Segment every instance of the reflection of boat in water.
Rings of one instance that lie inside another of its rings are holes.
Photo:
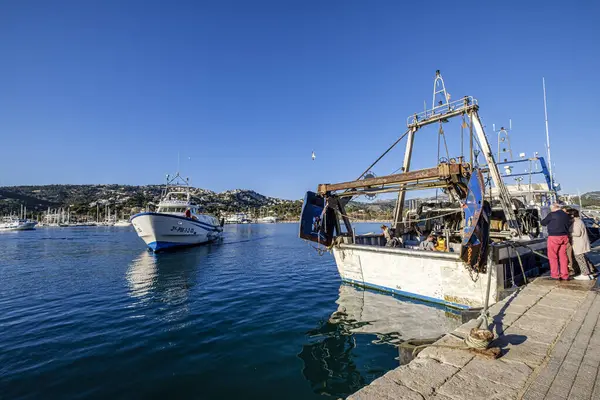
[[[364,333],[380,335],[391,335],[404,340],[415,338],[419,339],[436,337],[453,330],[461,324],[459,315],[444,307],[437,307],[413,301],[358,288],[346,284],[340,286],[338,302],[338,310],[332,314],[329,322],[345,325],[351,333]]]
[[[186,248],[179,252],[157,255],[144,250],[137,258],[132,261],[126,273],[126,278],[128,282],[130,296],[142,300],[157,300],[163,303],[171,305],[173,309],[169,310],[169,316],[173,317],[182,312],[186,312],[186,302],[197,275],[197,269],[203,262],[207,254],[211,251],[210,247]]]
[[[398,365],[398,350],[396,345],[405,340],[438,337],[460,325],[460,317],[445,308],[403,299],[352,286],[347,284],[342,284],[339,291],[338,308],[328,320],[321,321],[316,328],[308,332],[310,342],[304,345],[298,356],[304,363],[303,374],[310,383],[314,392],[335,398],[346,397]],[[381,346],[375,344],[389,344]]]
[[[132,262],[126,274],[126,278],[130,287],[130,293],[132,297],[143,297],[148,294],[152,287],[157,273],[156,259],[153,255],[146,251],[145,251]]]

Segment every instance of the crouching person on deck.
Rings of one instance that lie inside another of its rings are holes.
[[[382,225],[381,227],[383,234],[384,238],[386,239],[386,243],[385,246],[388,247],[403,247],[403,243],[401,238],[394,237],[392,233],[391,231],[390,233],[390,228],[385,225]]]
[[[547,227],[548,234],[547,245],[547,251],[551,272],[552,279],[570,280],[568,266],[567,245],[569,242],[569,231],[571,222],[570,217],[567,213],[562,210],[559,204],[556,203],[551,206],[551,212],[541,222],[542,225]]]
[[[431,234],[427,237],[427,239],[423,241],[419,244],[419,249],[422,250],[431,251],[435,251],[435,236]]]

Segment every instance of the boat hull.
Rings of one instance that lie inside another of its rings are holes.
[[[182,247],[198,245],[214,241],[222,237],[222,227],[209,223],[210,219],[200,217],[196,219],[187,218],[173,215],[157,213],[141,213],[132,217],[131,220],[137,234],[147,245],[154,252]]]
[[[36,222],[13,222],[15,223],[10,223],[0,224],[0,231],[17,231],[34,230],[37,224]]]
[[[342,280],[353,284],[424,301],[432,302],[459,309],[484,307],[488,276],[487,273],[471,274],[457,253],[437,252],[428,252],[409,249],[353,244],[342,244],[333,247],[333,254]],[[544,240],[528,244],[529,248],[525,247],[516,249],[505,246],[494,248],[494,263],[491,269],[491,284],[489,300],[490,305],[502,299],[512,280],[516,280],[518,285],[522,280],[522,276],[516,255],[517,251],[522,260],[531,256],[531,249],[544,252],[545,248]],[[539,266],[526,265],[526,276],[535,276],[540,274]],[[511,268],[506,267],[512,263]]]

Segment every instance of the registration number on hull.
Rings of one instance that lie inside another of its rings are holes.
[[[188,234],[196,234],[195,228],[191,227],[172,226],[171,230],[170,231],[172,232]]]

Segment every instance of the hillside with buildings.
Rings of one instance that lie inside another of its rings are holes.
[[[22,205],[28,208],[28,215],[35,217],[49,209],[70,209],[71,215],[85,219],[102,219],[104,214],[109,213],[127,216],[138,211],[151,208],[159,203],[164,186],[160,185],[132,186],[131,185],[56,185],[0,187],[0,215],[9,214],[18,214]],[[237,189],[218,193],[200,188],[192,188],[193,199],[208,212],[222,215],[238,212],[243,212],[260,215],[277,214],[281,219],[295,218],[299,215],[301,208],[301,200],[287,200],[265,196],[254,191]]]
[[[164,185],[133,186],[112,184],[113,185],[56,185],[0,187],[0,215],[19,214],[22,205],[26,206],[30,217],[37,218],[49,209],[69,211],[76,219],[91,220],[103,220],[107,214],[116,215],[120,218],[125,218],[132,214],[146,209],[150,209],[158,204]],[[276,215],[281,219],[294,220],[300,216],[302,200],[289,200],[266,196],[251,190],[235,189],[219,193],[200,188],[192,188],[192,194],[196,202],[204,208],[207,212],[222,216],[234,213],[245,213],[253,217]],[[346,207],[347,214],[356,220],[391,220],[396,202],[392,199],[370,201],[351,201]],[[580,199],[584,207],[600,206],[600,190],[583,194]],[[568,196],[570,201],[576,204],[580,201],[577,196]]]

